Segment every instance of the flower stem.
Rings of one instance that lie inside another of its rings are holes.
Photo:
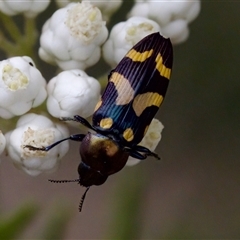
[[[18,41],[19,38],[21,38],[21,32],[12,18],[8,16],[3,14],[4,13],[0,13],[0,21],[2,24],[5,30],[9,35],[12,39],[14,41]]]
[[[25,35],[25,39],[26,37],[29,45],[30,43],[31,47],[33,47],[37,39],[38,35],[37,28],[36,30],[35,18],[29,18],[25,17],[25,30],[24,28],[25,32],[24,31]]]
[[[4,35],[0,32],[0,49],[4,52],[8,54],[6,55],[11,55],[10,53],[13,51],[11,50],[15,48],[15,45],[6,39]]]
[[[35,18],[30,18],[24,17],[24,30],[22,34],[21,32],[17,25],[12,18],[3,14],[0,14],[0,21],[3,25],[4,31],[0,32],[0,49],[4,52],[5,52],[7,56],[23,56],[25,55],[34,58],[34,50],[33,48],[36,42],[38,36],[35,24]],[[6,35],[3,34],[6,33]]]

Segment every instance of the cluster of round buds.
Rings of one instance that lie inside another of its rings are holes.
[[[46,82],[40,72],[35,66],[33,60],[29,57],[23,56],[25,57],[14,57],[4,60],[0,62],[0,117],[7,119],[15,116],[24,114],[28,111],[33,107],[37,107],[45,100],[47,95],[46,88]]]
[[[39,56],[45,61],[52,64],[57,64],[62,70],[77,69],[81,69],[83,70],[97,63],[100,58],[101,52],[100,46],[104,43],[108,35],[108,31],[105,25],[106,23],[102,19],[101,11],[96,7],[87,2],[83,2],[81,3],[73,3],[68,5],[64,8],[59,9],[53,14],[51,18],[47,20],[43,27],[40,41]]]
[[[61,144],[61,146],[57,146],[48,152],[40,151],[33,151],[26,147],[29,145],[40,148],[45,147],[55,142],[68,136],[68,131],[66,127],[61,124],[57,124],[53,123],[50,119],[41,115],[33,114],[27,114],[19,118],[15,129],[11,131],[6,134],[7,144],[7,149],[8,153],[12,160],[15,166],[24,171],[30,175],[34,176],[38,175],[43,172],[48,172],[53,171],[59,166],[60,160],[67,152],[69,148],[69,143],[66,141]]]
[[[79,115],[85,118],[91,116],[98,101],[100,97],[100,85],[98,81],[92,77],[88,76],[84,71],[76,69],[72,70],[63,71],[55,77],[50,80],[47,86],[48,95],[47,104],[48,112],[53,116],[57,118],[64,117],[70,117],[75,115]]]

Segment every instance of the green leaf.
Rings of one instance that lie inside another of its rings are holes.
[[[16,239],[22,233],[37,214],[38,210],[38,208],[35,204],[27,203],[22,206],[9,216],[3,217],[0,220],[0,239]]]

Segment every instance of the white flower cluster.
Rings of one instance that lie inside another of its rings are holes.
[[[157,119],[154,118],[151,123],[146,134],[142,140],[138,145],[146,147],[153,152],[156,148],[161,139],[161,134],[164,127],[162,123]],[[127,164],[128,166],[132,166],[140,162],[141,160],[131,157],[129,157]]]
[[[21,14],[21,13],[28,17],[34,17],[41,12],[45,10],[48,6],[50,2],[51,1],[47,0],[42,1],[36,0],[20,1],[5,0],[1,0],[0,3],[0,11],[8,15],[14,15]]]
[[[189,32],[188,24],[194,20],[198,15],[200,11],[200,0],[190,1],[184,0],[180,1],[170,0],[163,1],[147,0],[135,0],[136,3],[130,12],[129,16],[140,16],[151,19],[155,21],[160,25],[161,29],[161,33],[165,36],[170,38],[173,44],[181,43],[187,39]]]
[[[74,3],[68,0],[60,1],[56,0],[62,8],[55,11],[51,17],[43,25],[40,37],[40,46],[38,52],[41,59],[58,67],[63,71],[51,79],[48,85],[31,58],[26,56],[16,56],[0,61],[0,117],[6,119],[23,115],[19,120],[15,129],[4,136],[0,130],[0,155],[6,149],[16,166],[32,176],[45,172],[55,170],[59,164],[60,160],[68,150],[68,140],[48,151],[32,150],[24,146],[29,145],[42,148],[68,136],[67,128],[60,124],[55,124],[45,117],[34,114],[25,114],[31,109],[40,105],[47,99],[46,103],[48,112],[55,117],[71,117],[79,115],[85,118],[91,116],[100,97],[100,84],[96,79],[87,75],[84,70],[97,63],[102,55],[105,60],[110,66],[115,67],[118,63],[131,48],[144,37],[155,32],[159,32],[166,37],[170,37],[173,43],[180,43],[188,37],[189,31],[188,24],[195,19],[200,10],[200,1],[178,1],[168,0],[164,1],[144,0],[136,0],[134,6],[131,10],[126,21],[120,22],[113,26],[109,38],[106,24],[112,13],[120,7],[122,0],[111,1],[93,0],[76,2]],[[50,1],[29,0],[24,2],[20,1],[2,0],[0,4],[0,11],[10,16],[20,14],[30,18],[34,18],[48,6]],[[14,21],[10,21],[4,27],[11,39],[22,44],[23,48],[27,46],[27,40],[35,34],[34,19],[29,20],[21,30],[17,31],[18,26],[11,28]],[[153,152],[160,140],[163,126],[159,121],[154,119],[151,124],[147,133],[139,145],[145,146]],[[7,43],[0,50],[5,47],[17,49],[11,41],[1,41]],[[127,165],[132,165],[140,161],[130,157]],[[29,37],[21,36],[22,32],[32,33]],[[9,55],[14,56],[11,50]],[[5,37],[1,31],[1,36]]]
[[[62,70],[77,69],[81,69],[83,70],[90,66],[94,65],[100,58],[101,52],[100,47],[105,41],[108,35],[108,31],[105,25],[105,21],[102,20],[102,16],[100,10],[92,5],[88,2],[84,2],[80,3],[73,3],[64,8],[58,9],[44,25],[40,39],[40,43],[39,56],[45,61],[52,64],[57,64]]]
[[[36,107],[40,105],[46,98],[47,94],[46,89],[46,82],[45,80],[39,71],[35,66],[33,60],[29,57],[23,56],[25,57],[14,57],[4,60],[0,62],[0,117],[7,119],[17,115],[21,115],[29,111],[32,107]]]
[[[55,77],[50,80],[47,87],[48,94],[47,105],[48,110],[51,115],[58,118],[63,117],[71,117],[77,114],[85,118],[90,116],[93,112],[96,105],[100,97],[100,85],[98,81],[92,77],[89,77],[84,71],[75,69],[62,72]]]
[[[60,162],[59,160],[67,153],[70,144],[66,141],[55,147],[48,152],[40,151],[32,151],[25,147],[27,145],[31,145],[37,147],[46,147],[54,142],[64,138],[68,136],[68,131],[66,127],[61,124],[55,124],[45,117],[40,115],[32,114],[26,114],[19,119],[17,123],[16,129],[6,134],[7,142],[7,147],[8,153],[12,160],[15,166],[23,170],[30,175],[34,176],[38,175],[43,172],[47,172],[55,170],[58,166]]]

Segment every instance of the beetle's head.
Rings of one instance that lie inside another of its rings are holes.
[[[121,149],[116,142],[100,134],[96,134],[88,133],[84,138],[80,146],[80,153],[82,160],[78,168],[79,178],[72,180],[48,180],[56,183],[76,182],[87,188],[81,199],[79,206],[79,211],[81,211],[84,200],[87,192],[92,185],[100,185],[104,183],[108,177],[108,176],[121,170],[125,165],[127,161],[129,154]]]
[[[116,142],[107,137],[100,134],[96,134],[88,133],[82,141],[80,148],[80,153],[82,161],[78,167],[78,171],[80,178],[80,184],[84,186],[88,187],[92,185],[100,185],[104,183],[108,177],[108,176],[121,170],[125,165],[127,161],[129,154],[121,149]]]

